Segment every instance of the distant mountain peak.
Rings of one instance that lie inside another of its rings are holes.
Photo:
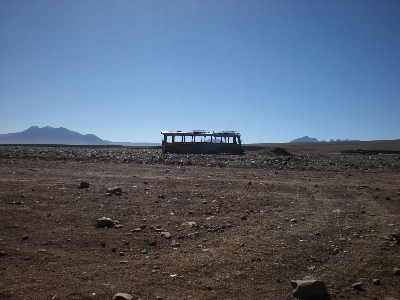
[[[55,128],[47,126],[41,128],[38,126],[32,126],[21,132],[14,133],[0,134],[0,144],[42,144],[65,145],[112,145],[135,146],[160,146],[160,143],[142,143],[120,142],[113,142],[101,139],[93,134],[81,134],[77,132],[69,130],[63,127]]]
[[[298,138],[296,139],[291,141],[290,143],[301,142],[319,142],[316,138],[312,138],[308,136],[304,136],[300,138]]]
[[[54,128],[50,126],[40,128],[39,126],[31,126],[31,127],[21,132],[13,133],[0,136],[0,144],[55,144],[78,145],[106,145],[110,143],[104,141],[96,136],[92,134],[88,134],[84,135],[74,131],[72,131],[62,127],[58,128]]]
[[[303,136],[305,137],[298,138],[291,141],[289,142],[291,143],[295,143],[314,142],[327,142],[323,140],[320,141],[315,138],[312,138],[308,136]],[[335,140],[332,139],[328,141],[331,142],[343,142],[360,141],[358,140],[351,140],[347,139],[343,140],[339,139]]]

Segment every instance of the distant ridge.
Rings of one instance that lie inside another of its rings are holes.
[[[41,128],[37,126],[33,126],[21,132],[0,135],[0,144],[58,144],[81,145],[103,145],[107,143],[93,134],[88,134],[84,135],[74,131],[69,130],[65,128],[55,128],[48,126]]]
[[[323,140],[321,141],[320,141],[315,138],[307,137],[309,136],[303,136],[305,137],[295,139],[289,142],[292,143],[296,143],[313,142],[327,142]],[[332,139],[328,141],[331,142],[350,142],[361,141],[359,140],[348,140],[350,139],[342,140],[339,139],[335,140]]]
[[[62,127],[58,128],[55,128],[48,126],[41,128],[37,126],[33,126],[21,132],[4,134],[0,134],[0,144],[49,144],[58,145],[56,144],[65,145],[112,145],[135,146],[158,146],[161,144],[151,143],[140,143],[118,142],[114,142],[103,140],[93,134],[82,134],[78,132],[72,131]]]
[[[305,137],[298,138],[294,140],[293,140],[289,143],[305,142],[319,142],[316,138],[312,138],[307,136],[303,136]]]

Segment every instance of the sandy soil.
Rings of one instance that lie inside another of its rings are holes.
[[[110,299],[118,292],[130,293],[137,299],[293,299],[291,280],[316,278],[326,283],[331,299],[400,299],[400,276],[394,274],[395,268],[400,268],[400,155],[372,155],[307,152],[292,148],[293,156],[277,156],[269,148],[248,152],[245,156],[215,155],[163,155],[160,150],[126,148],[1,146],[0,154],[0,299]],[[96,220],[102,217],[112,218],[114,225],[110,228],[98,228]],[[106,194],[107,188],[121,187],[122,195]],[[89,188],[77,187],[82,181],[89,182]],[[361,282],[361,288],[352,288],[354,282]]]

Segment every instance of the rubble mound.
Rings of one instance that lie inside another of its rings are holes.
[[[276,155],[283,156],[293,156],[293,154],[292,154],[283,148],[277,147],[273,149],[270,151]]]

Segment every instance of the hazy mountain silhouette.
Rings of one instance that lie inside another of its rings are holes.
[[[0,144],[37,144],[70,145],[111,145],[134,146],[160,146],[160,143],[142,143],[120,142],[114,142],[100,139],[100,138],[93,134],[87,134],[83,135],[78,132],[72,131],[65,128],[55,128],[48,126],[41,128],[37,126],[33,126],[24,131],[15,133],[0,134]]]
[[[305,137],[295,139],[291,141],[290,142],[290,143],[301,142],[319,142],[316,138],[312,138],[307,136],[303,136]]]
[[[300,143],[309,142],[327,142],[323,140],[320,141],[315,138],[307,137],[309,136],[303,136],[305,137],[294,139],[296,140],[293,140],[289,143],[302,142]],[[361,141],[359,140],[348,140],[350,139],[343,140],[339,139],[335,140],[332,139],[328,141],[331,142],[350,142]]]
[[[93,134],[88,134],[84,135],[77,132],[72,131],[65,128],[53,128],[49,126],[41,128],[37,126],[32,126],[26,130],[21,132],[5,134],[0,134],[0,144],[58,144],[81,145],[106,145],[109,144]]]

